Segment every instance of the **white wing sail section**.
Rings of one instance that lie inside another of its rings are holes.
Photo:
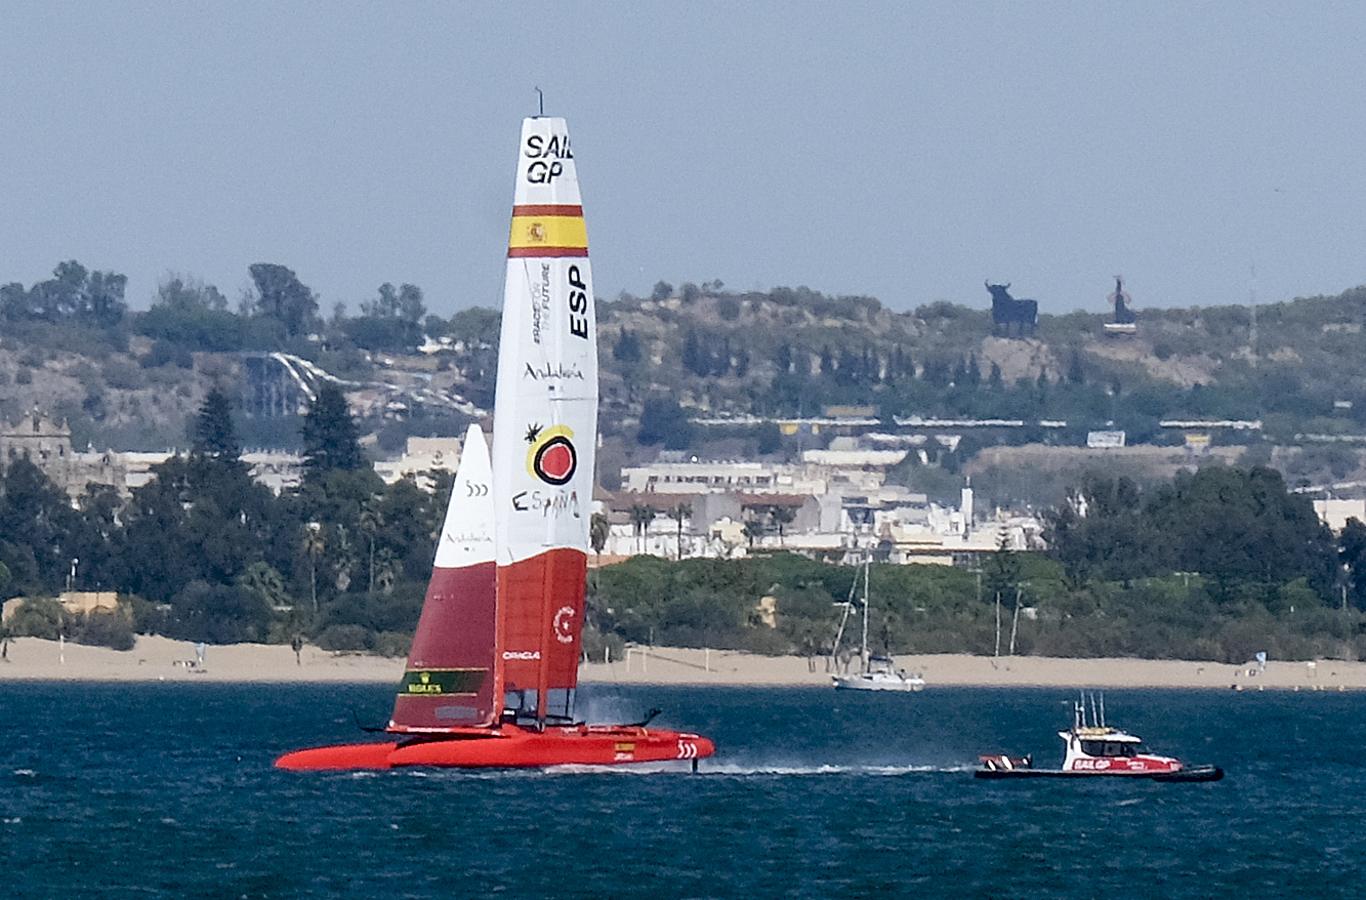
[[[493,436],[497,464],[494,475],[500,564],[513,563],[555,547],[586,551],[595,453],[598,390],[595,317],[586,233],[575,164],[565,121],[560,118],[529,118],[523,122],[506,276]]]

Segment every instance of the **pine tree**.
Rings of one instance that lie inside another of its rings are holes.
[[[305,467],[309,473],[321,473],[336,470],[356,470],[366,467],[366,460],[359,446],[356,426],[350,415],[344,394],[338,385],[325,381],[306,414],[302,427]]]
[[[997,363],[992,361],[988,383],[993,390],[999,390],[1003,388],[1003,379],[1001,369]]]
[[[192,427],[192,449],[194,454],[215,461],[236,463],[240,460],[241,448],[233,423],[231,413],[232,403],[225,391],[215,385],[206,396]]]
[[[1081,357],[1079,351],[1074,350],[1071,356],[1067,377],[1067,381],[1072,384],[1079,385],[1083,384],[1085,380],[1084,369]]]
[[[780,374],[786,374],[792,371],[794,362],[793,350],[791,345],[787,343],[783,343],[778,348],[774,356],[775,365]]]
[[[710,369],[710,361],[707,357],[695,332],[689,331],[685,339],[682,355],[682,362],[685,369],[698,376],[706,376]]]
[[[746,349],[741,349],[736,358],[735,367],[735,373],[737,377],[743,379],[747,375],[750,364],[750,352]]]

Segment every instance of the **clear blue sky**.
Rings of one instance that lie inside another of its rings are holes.
[[[0,4],[0,281],[37,281],[61,258],[127,273],[131,302],[144,307],[164,271],[202,276],[235,300],[256,260],[288,264],[330,304],[356,305],[385,280],[422,285],[434,312],[499,301],[519,118],[534,111],[534,84],[547,89],[547,112],[568,117],[580,170],[599,295],[647,291],[655,281],[722,279],[734,289],[804,284],[829,293],[867,293],[900,310],[941,298],[985,307],[984,278],[1013,281],[1017,296],[1038,297],[1045,312],[1103,308],[1112,273],[1124,273],[1138,307],[1246,302],[1253,263],[1260,301],[1333,291],[1366,282],[1366,81],[1360,71],[1366,16],[1362,4],[1022,3],[503,3],[6,3]]]

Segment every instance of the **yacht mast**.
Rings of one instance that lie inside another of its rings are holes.
[[[864,672],[869,671],[870,663],[868,647],[869,607],[869,590],[871,554],[870,549],[865,556],[864,565],[864,584],[862,630],[861,651],[862,668]]]

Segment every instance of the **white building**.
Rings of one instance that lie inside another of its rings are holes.
[[[404,452],[398,459],[377,461],[373,466],[376,472],[386,484],[391,484],[409,475],[415,477],[423,488],[429,490],[432,486],[426,483],[425,474],[435,469],[452,473],[457,470],[461,454],[461,439],[452,437],[408,437]]]

